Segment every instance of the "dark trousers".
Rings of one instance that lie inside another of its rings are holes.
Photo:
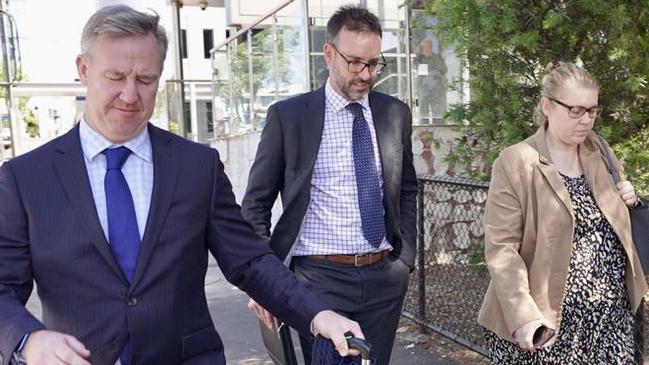
[[[408,285],[409,275],[409,269],[402,261],[389,257],[375,264],[359,267],[345,265],[303,257],[294,257],[293,266],[296,277],[308,288],[319,295],[324,302],[337,312],[349,318],[358,322],[366,338],[372,346],[372,352],[377,361],[377,365],[388,365],[403,302]],[[299,336],[306,365],[311,365],[311,337]]]

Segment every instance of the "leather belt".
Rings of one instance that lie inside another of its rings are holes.
[[[379,252],[374,253],[370,253],[351,255],[311,255],[306,257],[323,261],[327,261],[339,264],[347,265],[351,265],[357,267],[369,265],[379,262],[390,255],[390,250],[384,250]]]

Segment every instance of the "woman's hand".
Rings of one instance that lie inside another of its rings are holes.
[[[533,337],[535,332],[539,327],[544,326],[551,328],[553,327],[548,321],[543,318],[540,319],[532,320],[514,331],[514,337],[518,345],[524,350],[528,351],[532,351],[537,350],[534,346],[533,341]]]
[[[633,187],[630,182],[625,180],[626,181],[621,181],[617,184],[618,192],[621,198],[625,204],[629,207],[634,207],[637,203],[638,199],[636,195]]]

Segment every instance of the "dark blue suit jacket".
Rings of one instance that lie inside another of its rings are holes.
[[[227,280],[241,288],[285,322],[305,333],[313,316],[325,307],[299,284],[271,251],[267,243],[256,235],[250,225],[242,218],[216,150],[183,139],[153,126],[148,126],[153,149],[154,187],[148,219],[133,281],[129,286],[112,255],[97,216],[80,145],[78,128],[29,153],[6,162],[0,170],[0,364],[7,364],[23,333],[44,327],[75,336],[90,349],[93,365],[114,364],[129,334],[133,345],[135,364],[224,364],[223,346],[210,317],[203,286],[210,252],[214,255]],[[24,306],[32,290],[34,278],[43,307],[42,322],[33,317]]]
[[[275,103],[268,110],[267,123],[262,133],[255,160],[251,169],[246,193],[242,203],[242,213],[260,235],[269,239],[269,244],[280,259],[285,260],[291,251],[296,240],[311,198],[310,191],[313,169],[321,142],[325,115],[325,91],[322,87],[317,90]],[[411,114],[407,105],[395,98],[378,92],[369,92],[369,99],[373,122],[376,131],[383,174],[383,200],[385,211],[386,237],[394,249],[392,254],[413,268],[416,251],[416,210],[417,182],[413,161],[411,143]],[[283,212],[271,236],[271,209],[280,192],[283,206]]]

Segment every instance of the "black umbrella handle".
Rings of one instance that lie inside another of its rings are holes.
[[[345,337],[347,341],[348,348],[353,349],[360,351],[362,360],[371,360],[371,346],[366,340],[355,337],[351,332],[345,333]]]

